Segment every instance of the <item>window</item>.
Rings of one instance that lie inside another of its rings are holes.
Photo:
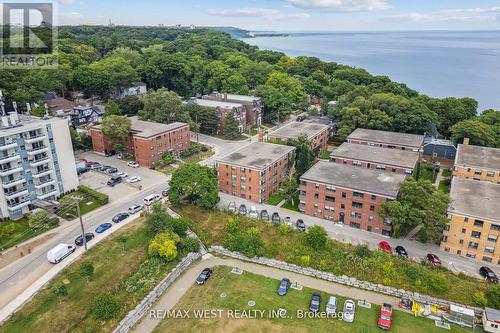
[[[317,193],[315,193],[314,196],[315,199],[319,199],[319,194]]]
[[[240,189],[243,191],[247,190],[246,189],[246,186],[242,185],[241,185]]]
[[[360,223],[354,222],[350,222],[350,226],[353,228],[360,229],[360,225],[361,227]]]
[[[335,192],[336,190],[336,188],[332,186],[326,186],[326,190],[330,192]]]
[[[240,177],[240,181],[242,182],[246,182],[246,177]]]
[[[372,227],[370,226],[369,226],[366,228],[368,229],[366,230],[371,232],[372,231]]]
[[[371,195],[371,200],[376,200],[377,196],[376,198],[376,195]]]
[[[448,236],[442,236],[442,242],[447,242],[448,238]]]
[[[481,175],[482,174],[482,170],[477,170],[473,173],[476,175]]]
[[[362,214],[355,212],[351,212],[351,217],[358,218],[362,218]]]
[[[488,171],[487,174],[488,177],[493,177],[495,173],[492,171]]]
[[[330,206],[326,206],[324,207],[325,211],[334,211],[334,207]]]
[[[392,170],[390,170],[394,173],[398,171],[397,170],[396,168],[392,168]]]
[[[464,228],[462,228],[462,233],[465,234],[466,233],[466,229]]]
[[[344,192],[342,192],[342,198],[346,198],[346,193]]]
[[[463,238],[462,240],[461,238],[459,241],[459,245],[460,243],[462,245],[464,242]]]
[[[381,170],[385,170],[385,166],[383,165],[377,164],[376,167],[376,169]]]
[[[492,258],[491,257],[483,256],[482,259],[484,261],[490,263],[492,262]]]
[[[302,180],[300,181],[300,185],[305,186],[307,185],[307,182]]]
[[[368,219],[369,222],[372,222],[374,218],[373,216],[369,216]]]
[[[363,205],[362,203],[356,202],[352,202],[352,208],[355,208],[362,209]]]
[[[478,247],[478,243],[474,242],[469,242],[468,247],[472,249],[477,249]]]
[[[476,255],[472,253],[467,253],[466,256],[470,258],[475,259]]]
[[[495,251],[494,247],[487,246],[487,248],[486,246],[484,252],[493,254]]]
[[[483,227],[484,223],[485,222],[481,220],[477,220],[477,218],[474,222],[474,226]]]
[[[356,197],[363,198],[364,196],[364,194],[359,192],[353,192],[353,196]]]
[[[335,197],[327,196],[325,196],[325,201],[330,202],[335,202]]]
[[[319,189],[320,185],[316,183],[315,186],[316,189]]]
[[[343,204],[341,204],[341,209],[345,209],[345,205]]]
[[[491,230],[494,231],[500,231],[500,225],[494,224],[491,225]]]
[[[370,211],[375,211],[375,206],[374,205],[370,205]]]
[[[468,217],[465,217],[464,220],[464,222],[468,222],[469,218],[468,220]]]
[[[476,231],[472,231],[471,236],[474,238],[480,238],[481,236],[481,232]]]
[[[336,162],[336,158],[333,157],[329,160],[332,162]]]
[[[488,241],[491,242],[497,242],[497,238],[499,238],[495,235],[488,235]]]

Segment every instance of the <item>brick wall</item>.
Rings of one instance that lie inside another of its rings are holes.
[[[360,160],[356,160],[357,163],[356,166],[376,170],[383,170],[389,172],[392,172],[400,174],[411,174],[413,173],[414,168],[408,169],[398,166],[387,164],[380,164],[368,161]],[[340,157],[333,156],[330,157],[330,161],[341,164],[355,165],[353,160],[347,159]],[[377,167],[377,165],[384,166],[383,169]],[[410,170],[412,172],[406,173],[406,170]]]

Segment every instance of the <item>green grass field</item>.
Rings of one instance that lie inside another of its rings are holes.
[[[182,158],[183,161],[187,163],[197,163],[212,156],[215,152],[213,150],[210,146],[200,144],[200,145],[205,146],[209,149],[206,151],[201,151],[190,156],[185,158]]]
[[[425,163],[420,163],[419,167],[418,168],[418,174],[417,179],[423,179],[428,180],[432,183],[434,183],[436,179],[438,173],[438,169],[434,170],[434,168],[431,164]]]
[[[438,189],[443,192],[445,193],[449,193],[451,188],[451,180],[447,179],[440,181]]]
[[[308,310],[310,297],[314,290],[305,287],[302,291],[290,289],[286,296],[281,297],[275,294],[280,281],[246,272],[241,275],[232,274],[229,267],[215,267],[213,275],[204,286],[193,285],[184,295],[174,309],[190,310],[191,318],[177,319],[165,319],[155,328],[154,333],[173,332],[313,332],[357,332],[361,333],[382,332],[376,325],[380,307],[373,304],[371,309],[356,307],[355,319],[353,323],[346,323],[336,318],[319,319],[315,318],[299,318],[296,313],[300,310]],[[434,321],[423,318],[417,318],[410,314],[400,311],[395,311],[393,315],[393,326],[390,332],[401,333],[441,333],[446,331],[436,327]],[[230,319],[228,310],[264,310],[265,315],[261,318],[247,319]],[[199,309],[219,309],[223,310],[221,318],[209,319],[196,319],[192,314]],[[287,318],[270,318],[268,310],[276,310],[281,307],[287,310]],[[329,294],[321,292],[322,299],[320,311],[324,310]],[[449,332],[456,333],[469,331],[453,326]],[[345,298],[338,296],[340,312]],[[255,307],[248,306],[249,300],[255,301]],[[221,293],[225,293],[226,297],[220,298]]]
[[[10,248],[27,240],[42,234],[51,229],[48,225],[45,227],[35,229],[30,227],[27,218],[23,217],[23,218],[18,220],[1,222],[0,229],[5,227],[9,224],[13,224],[15,229],[13,233],[9,235],[3,235],[0,239],[0,249],[4,250]]]
[[[84,198],[84,199],[80,201],[80,210],[82,215],[90,212],[102,206],[93,198],[89,198],[87,194],[84,193],[77,190],[77,191],[67,194],[67,196],[74,196]],[[70,209],[63,212],[58,213],[59,216],[67,220],[71,220],[78,216],[76,207],[75,205],[74,209]]]
[[[12,316],[0,329],[1,333],[40,332],[79,332],[83,333],[110,332],[123,317],[142,300],[153,287],[177,264],[177,260],[172,262],[154,261],[148,258],[147,252],[148,236],[141,219],[124,227],[98,245],[89,250],[83,257],[72,264],[60,273],[43,289],[19,311]],[[94,299],[99,293],[110,293],[114,295],[120,305],[120,309],[117,315],[112,319],[105,321],[96,320],[91,314],[91,310]],[[91,262],[95,269],[94,275],[89,281],[80,274],[80,265],[83,260]],[[68,296],[59,296],[54,293],[54,286],[66,285]]]

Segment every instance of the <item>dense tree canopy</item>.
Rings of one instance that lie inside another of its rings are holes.
[[[170,182],[169,199],[173,205],[179,205],[182,203],[188,203],[196,205],[203,208],[212,208],[218,203],[220,199],[218,195],[217,176],[215,169],[210,168],[192,163],[184,164],[174,171]]]

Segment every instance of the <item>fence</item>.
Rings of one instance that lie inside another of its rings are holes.
[[[122,319],[118,325],[113,331],[113,333],[122,333],[129,332],[132,327],[136,325],[147,311],[173,282],[196,260],[200,257],[200,253],[189,253],[146,297],[137,305],[135,309],[131,310],[124,319]]]

